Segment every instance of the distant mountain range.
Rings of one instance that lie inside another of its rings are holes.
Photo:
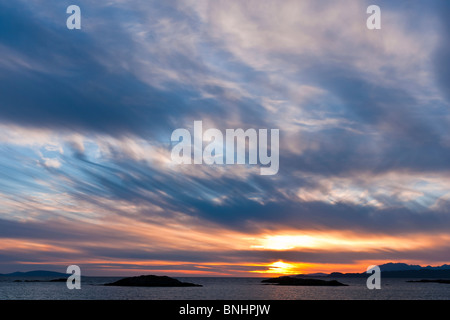
[[[403,263],[394,263],[390,262],[390,263],[379,265],[381,272],[381,276],[387,278],[450,278],[450,265],[445,264],[441,266],[431,267],[433,266],[427,266],[423,267],[419,265],[411,265]],[[336,277],[356,278],[361,277],[367,277],[370,275],[366,272],[358,273],[346,273],[334,272],[329,274],[317,274],[298,275],[298,277],[311,277],[318,276],[335,278]]]
[[[0,276],[11,277],[68,277],[68,275],[69,274],[50,271],[40,270],[35,270],[37,271],[21,272],[16,272],[4,274],[0,274]]]
[[[450,265],[445,264],[441,266],[437,266],[435,267],[429,266],[423,267],[419,265],[410,265],[403,263],[395,263],[389,262],[391,263],[384,264],[379,266],[381,271],[400,271],[421,270],[450,270]]]

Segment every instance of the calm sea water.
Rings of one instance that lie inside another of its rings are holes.
[[[366,286],[366,279],[337,279],[341,282],[350,285],[346,287],[318,287],[284,286],[267,285],[261,284],[261,278],[230,278],[208,277],[177,277],[179,280],[203,285],[203,287],[187,287],[171,288],[153,287],[149,288],[123,287],[111,287],[101,285],[121,278],[105,277],[86,277],[82,279],[81,290],[69,290],[64,282],[13,282],[17,279],[23,280],[27,279],[50,280],[43,278],[0,278],[0,300],[18,300],[22,299],[41,300],[47,299],[54,300],[62,299],[67,300],[79,299],[88,300],[92,299],[101,300],[183,300],[187,299],[204,300],[239,300],[243,299],[256,300],[317,300],[380,299],[384,300],[401,299],[445,299],[450,300],[450,285],[434,283],[410,283],[405,281],[409,279],[382,279],[381,290],[369,290]]]

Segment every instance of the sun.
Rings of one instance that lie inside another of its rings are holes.
[[[295,268],[294,264],[286,263],[280,260],[271,264],[268,269],[268,273],[273,273],[288,274],[292,274]]]
[[[266,268],[265,270],[258,270],[252,271],[250,272],[257,273],[277,275],[286,275],[299,274],[303,272],[301,271],[308,267],[308,265],[303,263],[288,263],[281,260],[269,264],[259,265],[257,266],[261,267],[262,266]]]

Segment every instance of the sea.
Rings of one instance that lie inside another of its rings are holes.
[[[450,300],[450,284],[430,283],[415,283],[407,282],[408,279],[387,278],[381,280],[381,289],[368,290],[365,278],[337,278],[335,279],[349,286],[338,287],[306,286],[280,286],[261,283],[262,278],[202,277],[175,277],[180,281],[200,284],[204,287],[125,287],[103,286],[108,283],[121,279],[121,277],[82,277],[80,289],[69,290],[64,282],[45,282],[55,278],[35,277],[0,277],[0,300],[345,300]]]

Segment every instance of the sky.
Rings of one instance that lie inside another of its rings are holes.
[[[139,0],[77,1],[0,0],[0,273],[46,269],[63,272],[72,263],[80,266],[83,275],[126,275],[259,276],[321,272],[363,272],[370,265],[392,261],[426,265],[450,263],[450,59],[450,4],[446,1],[334,1],[216,0],[155,1]],[[259,165],[177,165],[171,160],[171,133],[178,128],[192,129],[194,122],[202,120],[204,129],[279,129],[279,172],[274,175],[260,175]],[[366,8],[374,3],[381,8],[381,30],[368,30]],[[81,30],[66,28],[67,6],[74,4],[81,8]]]

